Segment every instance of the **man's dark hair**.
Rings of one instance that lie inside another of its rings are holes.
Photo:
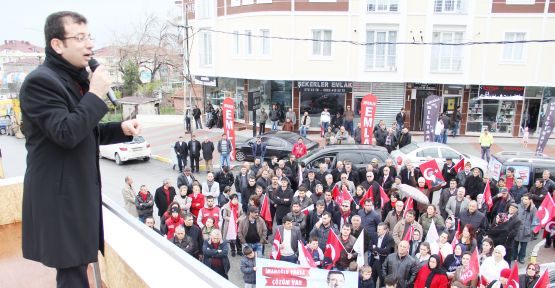
[[[145,224],[148,219],[152,219],[154,222],[155,224],[155,220],[153,216],[148,216],[146,217],[145,217],[144,222]]]
[[[46,22],[44,28],[46,47],[50,47],[51,40],[55,38],[63,40],[66,37],[64,24],[69,20],[74,23],[81,24],[87,24],[87,19],[82,15],[78,13],[70,11],[60,11],[51,14],[47,17]]]
[[[384,278],[384,284],[390,286],[396,286],[398,282],[397,278],[393,275],[386,275]]]
[[[282,222],[284,223],[289,222],[293,222],[293,220],[291,216],[287,215],[283,217]]]
[[[238,195],[236,194],[231,194],[229,197],[230,201],[236,198],[238,198]]]
[[[207,197],[206,195],[206,200],[214,200],[215,199],[214,196],[210,195],[208,195]]]
[[[330,276],[334,274],[337,274],[343,276],[344,279],[345,277],[342,271],[331,270],[328,272],[327,279],[328,284],[330,280]]]
[[[324,211],[322,214],[322,217],[327,215],[328,217],[332,218],[332,214],[328,211]]]

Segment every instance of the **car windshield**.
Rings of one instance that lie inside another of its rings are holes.
[[[314,149],[307,151],[307,153],[303,156],[300,158],[299,157],[299,161],[304,162],[306,162],[302,160],[305,159],[310,156],[314,154],[318,151],[322,149],[323,149],[323,147],[319,147],[321,148]]]
[[[413,143],[410,144],[408,144],[399,150],[405,154],[407,154],[413,151],[418,148],[418,145],[417,145]]]
[[[145,141],[145,139],[141,136],[134,136],[132,141],[126,143],[131,144],[137,144],[144,143]]]

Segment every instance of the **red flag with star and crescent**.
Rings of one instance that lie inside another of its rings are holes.
[[[346,186],[342,186],[341,192],[339,194],[335,199],[336,203],[340,206],[344,200],[347,200],[351,202],[352,203],[354,199],[353,199]]]
[[[336,199],[339,195],[340,190],[339,189],[338,185],[337,184],[335,185],[334,186],[332,190],[332,199]]]
[[[373,191],[373,185],[370,185],[370,186],[359,202],[358,204],[361,206],[363,206],[366,199],[371,199],[372,202],[374,202]]]
[[[553,199],[549,193],[547,193],[546,196],[542,202],[536,213],[536,216],[540,221],[539,225],[534,228],[534,233],[538,233],[552,218],[555,214],[555,204],[553,200]]]
[[[548,270],[545,270],[541,277],[538,280],[533,288],[547,288],[550,280]]]
[[[403,216],[403,218],[405,218],[408,211],[414,209],[414,201],[412,197],[407,197],[407,199],[405,201]]]
[[[326,246],[324,253],[324,257],[326,260],[326,258],[330,260],[330,263],[325,263],[325,264],[324,268],[328,270],[329,270],[334,267],[335,264],[339,259],[341,251],[345,249],[343,245],[338,237],[333,230],[334,229],[330,229],[328,235]]]
[[[507,282],[507,288],[519,288],[519,283],[518,266],[518,262],[515,260],[511,270],[512,270]]]
[[[266,223],[268,228],[271,229],[273,225],[272,226],[273,222],[271,214],[270,209],[268,198],[267,194],[263,199],[260,211],[260,215],[264,220]]]
[[[461,160],[457,162],[457,164],[451,169],[454,169],[455,172],[458,173],[464,169],[465,161],[463,157]]]
[[[485,202],[488,207],[488,212],[490,212],[493,206],[493,200],[491,192],[490,183],[490,181],[488,180],[485,186],[484,192],[483,194]]]
[[[438,180],[442,180],[444,183],[445,181],[436,161],[434,160],[429,160],[429,161],[422,163],[419,167],[423,177],[426,179],[426,183],[428,187],[432,187],[432,182],[436,182]]]

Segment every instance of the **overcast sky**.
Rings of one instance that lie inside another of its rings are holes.
[[[79,12],[87,18],[91,34],[95,40],[95,48],[107,46],[113,41],[115,34],[129,34],[134,24],[139,23],[144,16],[150,13],[154,13],[164,20],[171,14],[179,15],[179,10],[174,0],[54,0],[12,0],[2,4],[2,12],[0,18],[0,40],[2,44],[7,40],[25,40],[44,48],[44,35],[43,30],[46,17],[53,12],[67,10]]]

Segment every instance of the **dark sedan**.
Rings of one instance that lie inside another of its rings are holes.
[[[290,155],[294,145],[297,141],[300,135],[292,132],[282,131],[272,131],[259,136],[264,144],[266,144],[266,150],[265,159],[269,161],[272,156],[276,156],[280,159],[286,158]],[[236,144],[236,161],[254,161],[254,158],[252,154],[252,146],[256,141],[257,137],[253,137],[245,142]],[[303,137],[305,144],[307,148],[307,152],[312,150],[318,148],[318,143]]]

